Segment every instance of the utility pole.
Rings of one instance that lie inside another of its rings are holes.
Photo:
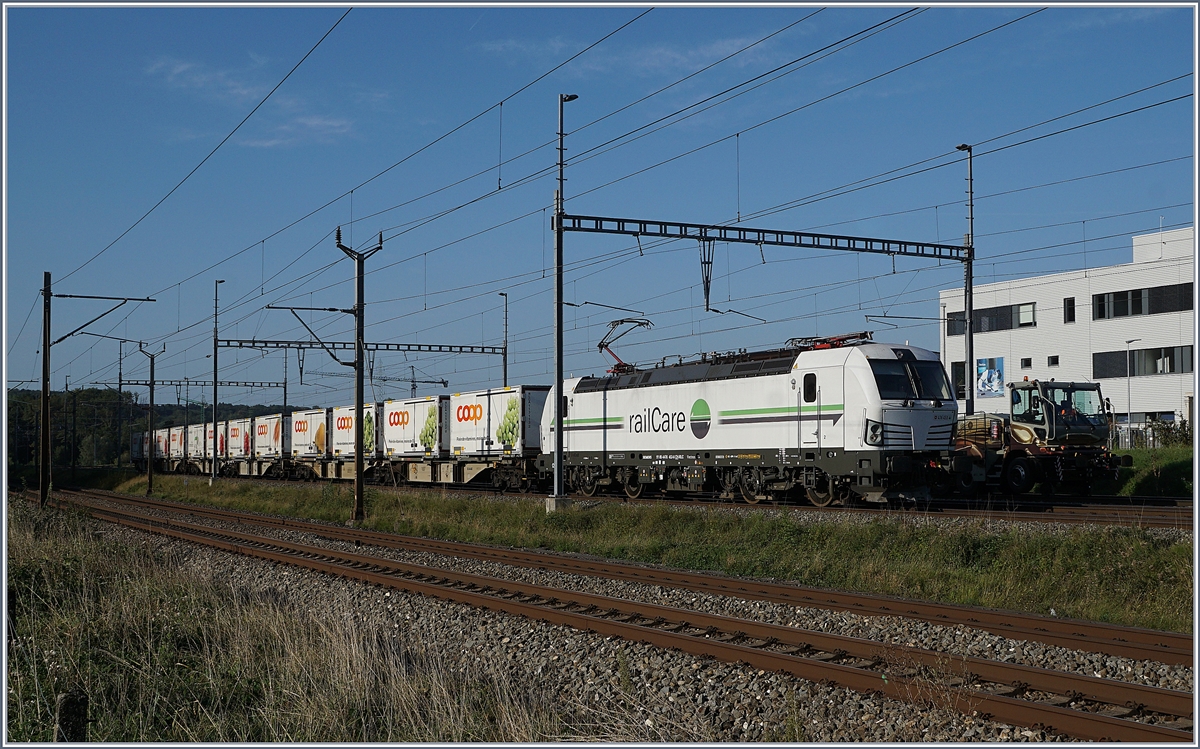
[[[505,291],[498,294],[504,298],[504,332],[502,362],[502,374],[503,386],[508,387],[508,376],[507,367],[508,359],[507,355],[508,349],[508,295]]]
[[[565,157],[563,104],[578,99],[577,95],[560,93],[558,97],[558,188],[555,194],[554,228],[555,232],[555,385],[553,390],[556,395],[555,410],[555,440],[553,492],[547,503],[547,512],[558,510],[560,502],[566,503],[563,487],[563,414],[566,397],[564,390],[563,314],[563,228],[565,179],[564,175]]]
[[[41,413],[42,435],[40,442],[41,463],[39,474],[39,503],[44,506],[47,501],[51,483],[50,394],[50,351],[52,346],[83,331],[87,326],[112,313],[129,301],[156,302],[151,298],[133,298],[61,294],[54,295],[51,290],[51,272],[44,272],[43,301],[42,389],[42,404]],[[63,336],[52,341],[50,333],[51,313],[51,299],[55,296],[62,298],[73,298],[118,301],[117,305],[95,317]]]
[[[146,496],[150,497],[152,493],[155,452],[157,444],[154,433],[155,358],[165,351],[165,343],[160,351],[153,354],[144,350],[142,343],[139,342],[139,350],[149,358],[149,403],[147,421],[147,431],[149,442],[147,460],[147,485]],[[166,447],[169,452],[169,442]]]
[[[282,406],[284,415],[287,413],[288,394],[287,391],[288,359],[288,349],[283,349],[283,402]]]
[[[218,367],[218,294],[219,284],[224,283],[224,279],[216,279],[214,285],[214,304],[213,361],[213,390],[212,394],[213,416],[213,432],[211,452],[211,473],[209,483],[210,487],[215,483],[218,473]]]
[[[71,470],[71,480],[74,485],[76,481],[76,471],[78,459],[77,428],[77,391],[71,391],[71,436],[69,446],[70,450]]]
[[[123,421],[124,421],[123,396],[123,341],[119,341],[118,384],[117,422],[115,446],[116,452],[116,466],[119,470],[121,465]]]
[[[353,514],[353,523],[360,523],[365,519],[363,433],[365,349],[365,309],[364,276],[365,260],[382,249],[382,232],[380,232],[377,246],[361,254],[342,244],[340,226],[336,234],[336,246],[355,262],[355,357],[353,365],[355,372],[355,415],[354,419],[355,439],[355,496]]]
[[[44,272],[43,303],[42,379],[40,456],[39,475],[39,500],[41,507],[46,505],[51,484],[50,393],[51,305],[51,272]]]
[[[955,149],[967,152],[968,170],[968,234],[966,240],[966,256],[964,262],[964,284],[965,354],[964,371],[967,382],[965,406],[965,415],[973,415],[974,407],[976,380],[976,364],[974,359],[973,338],[973,263],[974,256],[973,205],[973,148],[967,144],[960,144]]]

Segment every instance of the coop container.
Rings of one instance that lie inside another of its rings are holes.
[[[159,429],[154,431],[154,459],[160,459],[169,457],[170,428]]]
[[[186,428],[183,426],[169,427],[169,457],[173,459],[181,459],[185,456],[186,440]]]
[[[239,459],[253,456],[253,424],[250,418],[229,420],[229,429],[227,437],[229,459]]]
[[[384,452],[390,457],[405,457],[444,456],[449,453],[449,421],[450,417],[449,396],[440,395],[414,399],[384,402],[382,423]]]
[[[291,451],[294,457],[325,457],[329,455],[330,443],[330,409],[323,408],[293,412],[291,417],[292,439]]]
[[[216,457],[223,458],[227,456],[226,443],[226,439],[228,432],[228,421],[219,421],[217,424],[217,434]],[[213,441],[213,426],[211,422],[205,425],[205,443],[207,447],[208,454],[211,454]]]
[[[209,451],[209,446],[205,439],[205,434],[211,430],[211,425],[199,424],[196,424],[187,426],[187,454],[189,458],[198,459],[206,457]]]
[[[540,442],[540,422],[543,408],[549,392],[549,386],[513,386],[456,394],[450,397],[449,412],[451,448],[454,455],[467,457],[508,456],[522,456],[538,454]]]
[[[254,437],[253,444],[255,456],[261,458],[277,458],[291,454],[291,416],[283,414],[273,414],[254,418]]]
[[[354,426],[355,406],[334,407],[332,415],[333,431],[332,450],[335,457],[344,459],[355,455],[355,431]],[[382,431],[376,415],[382,411],[381,404],[365,403],[363,409],[364,430],[363,428],[364,456],[373,457],[379,454],[382,441]]]

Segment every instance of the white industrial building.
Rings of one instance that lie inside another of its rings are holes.
[[[1008,412],[1004,383],[1029,379],[1100,382],[1104,396],[1111,401],[1118,422],[1126,422],[1126,413],[1134,424],[1150,419],[1193,419],[1195,318],[1194,305],[1195,244],[1194,227],[1133,237],[1132,263],[977,285],[974,290],[974,364],[971,368],[976,412]],[[964,293],[962,287],[941,291],[942,331],[941,358],[955,385],[961,410],[966,387]]]

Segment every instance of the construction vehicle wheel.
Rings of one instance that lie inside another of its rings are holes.
[[[1031,490],[1035,482],[1035,478],[1032,464],[1027,458],[1018,456],[1012,459],[1006,467],[1004,472],[1003,485],[1006,492],[1010,494],[1023,494]]]

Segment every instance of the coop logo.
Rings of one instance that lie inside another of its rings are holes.
[[[266,436],[268,433],[268,429],[267,424],[263,423],[257,425],[257,435],[262,436]]]
[[[237,427],[232,427],[230,430],[231,435],[231,439],[237,439],[240,433],[239,428]]]
[[[340,431],[345,430],[349,430],[353,428],[353,416],[342,416],[335,419],[335,428]]]
[[[308,422],[305,420],[299,420],[295,422],[294,432],[299,433],[303,433],[308,431]]]
[[[700,439],[705,437],[709,431],[711,422],[711,416],[709,407],[705,400],[699,398],[692,406],[690,414],[690,424],[692,432],[696,438]]]
[[[456,416],[458,422],[477,422],[481,420],[483,416],[483,409],[481,404],[473,404],[469,405],[464,405],[457,407]]]
[[[393,411],[388,416],[388,425],[394,427],[400,427],[407,426],[410,422],[410,412],[406,411]]]

